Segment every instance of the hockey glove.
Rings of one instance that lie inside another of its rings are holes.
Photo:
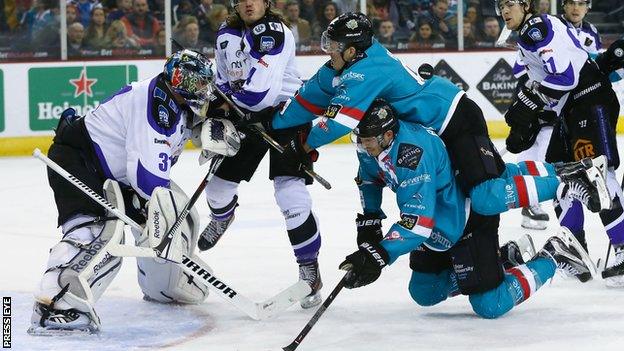
[[[339,269],[347,271],[345,279],[345,288],[352,289],[367,285],[377,280],[381,273],[382,268],[386,266],[389,260],[388,252],[378,243],[373,243],[365,242],[360,245],[358,250],[350,255],[339,265]]]
[[[545,105],[543,101],[532,91],[528,88],[522,87],[518,92],[516,99],[505,114],[505,120],[511,128],[510,133],[506,140],[506,146],[508,151],[512,153],[518,153],[527,149],[532,146],[539,131],[538,113]]]
[[[381,219],[378,214],[357,214],[356,220],[357,234],[357,244],[358,246],[365,242],[371,242],[376,243],[380,242],[383,238]]]
[[[603,74],[608,75],[612,72],[621,68],[624,68],[624,39],[619,39],[612,43],[606,51],[598,55],[595,60]]]
[[[285,162],[292,168],[297,171],[301,171],[304,166],[311,170],[312,167],[312,163],[317,161],[319,153],[315,150],[310,151],[309,153],[305,151],[303,145],[307,136],[304,132],[299,131],[296,136],[289,140],[286,144],[282,145],[284,149],[282,156]]]

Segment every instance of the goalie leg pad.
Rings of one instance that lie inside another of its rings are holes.
[[[203,302],[209,293],[206,285],[200,282],[196,282],[177,265],[159,258],[137,258],[138,272],[138,281],[146,299],[165,303],[174,302],[195,304]],[[184,206],[188,202],[188,198],[174,182],[170,189],[158,187],[153,191],[148,208],[148,217],[146,229],[141,235],[143,239],[139,241],[139,246],[154,247],[158,245],[176,220]],[[193,207],[175,235],[170,245],[167,257],[181,260],[182,255],[192,255],[198,238],[199,216],[197,210]]]

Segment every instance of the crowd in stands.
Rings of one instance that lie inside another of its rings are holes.
[[[493,0],[465,0],[458,14],[458,0],[367,0],[367,12],[373,22],[378,40],[390,50],[432,50],[436,49],[453,50],[457,48],[458,16],[463,18],[463,41],[465,49],[493,48],[501,30],[502,23],[495,13]],[[67,45],[69,58],[89,56],[115,56],[126,53],[132,53],[144,56],[165,56],[164,0],[64,0],[60,1],[66,1]],[[6,52],[19,52],[41,57],[59,58],[60,34],[59,0],[0,0],[0,59],[6,58]],[[184,46],[212,55],[216,35],[220,26],[232,12],[229,0],[172,0],[173,37]],[[330,22],[342,13],[359,10],[359,0],[273,0],[272,5],[283,14],[295,36],[300,52],[318,52],[320,36]],[[602,0],[594,3],[607,6],[606,11],[617,9],[620,0]],[[540,0],[539,6],[541,13],[549,13],[551,8],[550,0]]]

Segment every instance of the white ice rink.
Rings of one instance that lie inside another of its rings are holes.
[[[33,290],[41,277],[49,249],[60,239],[60,232],[56,227],[56,211],[42,163],[30,157],[0,158],[0,294],[12,297],[12,349],[19,350],[125,350],[131,349],[206,350],[276,350],[290,343],[315,312],[294,306],[275,318],[260,322],[251,320],[218,297],[211,295],[204,304],[196,306],[169,306],[144,302],[137,283],[134,258],[126,259],[122,270],[96,306],[104,327],[98,336],[66,337],[32,337],[26,334],[31,312]],[[404,256],[385,270],[379,280],[364,288],[342,291],[300,346],[298,350],[547,350],[621,350],[624,344],[624,290],[607,289],[600,280],[584,284],[558,279],[545,286],[527,301],[497,320],[481,320],[472,311],[467,298],[460,296],[428,308],[419,307],[409,297],[407,286],[410,275],[408,257]],[[214,249],[201,255],[221,277],[253,300],[261,301],[297,281],[297,269],[280,212],[274,201],[272,184],[267,180],[268,166],[266,158],[251,183],[243,183],[240,189],[236,221]],[[334,189],[327,191],[317,184],[311,186],[315,210],[320,220],[323,240],[320,261],[326,296],[344,274],[336,268],[345,256],[355,250],[355,214],[360,208],[358,193],[353,178],[357,169],[353,146],[331,146],[323,149],[315,170],[332,183]],[[547,204],[551,222],[547,231],[530,231],[520,228],[520,210],[502,215],[500,233],[501,243],[530,232],[539,247],[557,229],[552,206]],[[207,169],[197,166],[197,152],[187,151],[173,170],[173,178],[189,194],[195,190]],[[590,253],[594,260],[605,255],[607,238],[597,215],[587,214],[586,229]],[[384,222],[385,229],[398,217],[393,198],[387,192],[384,207],[390,218]],[[198,207],[205,225],[208,208],[202,196]]]

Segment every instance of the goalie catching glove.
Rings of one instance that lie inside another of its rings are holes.
[[[524,86],[519,90],[515,100],[505,114],[505,121],[511,128],[510,133],[506,140],[506,146],[508,151],[515,154],[530,148],[533,144],[541,127],[538,120],[538,113],[545,105],[538,95],[528,88]]]
[[[381,273],[382,268],[388,264],[389,258],[387,251],[378,243],[363,242],[357,251],[346,257],[346,259],[339,265],[339,269],[347,271],[345,278],[345,282],[344,286],[349,289],[361,287],[369,284],[377,280]]]
[[[202,165],[216,155],[222,155],[228,157],[236,155],[240,148],[240,136],[232,122],[226,119],[213,118],[209,118],[193,129],[191,139],[194,146],[202,149],[199,160],[200,165]]]

